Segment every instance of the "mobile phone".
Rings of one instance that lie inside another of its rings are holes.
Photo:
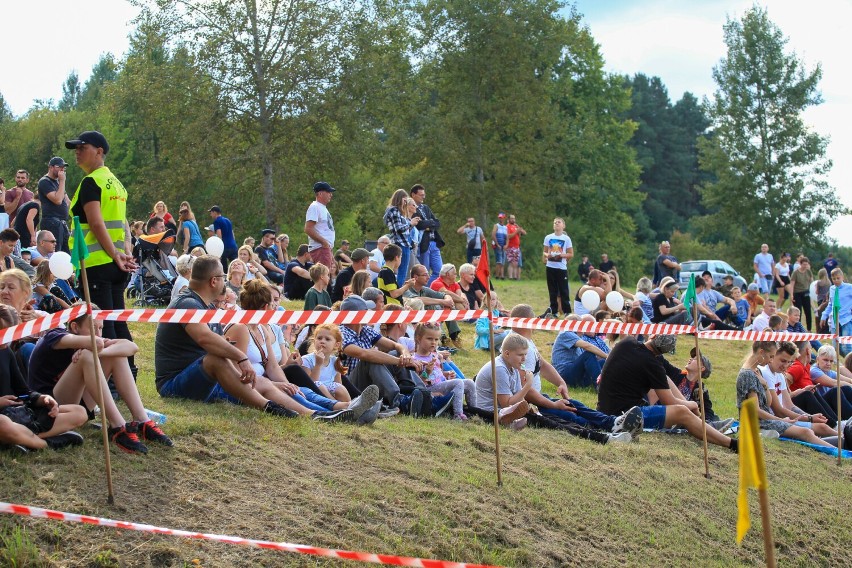
[[[25,394],[17,397],[16,400],[20,402],[25,402],[29,400],[31,395]]]

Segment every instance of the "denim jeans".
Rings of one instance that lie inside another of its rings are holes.
[[[431,273],[428,281],[428,285],[431,285],[433,281],[440,276],[440,270],[443,264],[441,252],[434,241],[430,241],[428,249],[420,254],[420,262],[429,269]]]
[[[411,249],[407,247],[401,246],[402,253],[400,266],[398,267],[396,276],[397,278],[397,287],[400,288],[404,285],[409,273],[411,260]]]
[[[319,394],[308,388],[300,387],[301,395],[294,395],[293,398],[303,406],[313,410],[323,411],[332,410],[337,401],[331,400]]]
[[[592,428],[603,430],[608,432],[611,431],[615,424],[616,417],[604,414],[596,410],[587,407],[579,401],[571,399],[568,401],[577,409],[576,413],[570,411],[543,407],[539,408],[540,412],[545,415],[553,415],[567,421]],[[550,397],[547,397],[551,400],[556,400]]]
[[[604,360],[600,359],[593,353],[584,350],[574,361],[560,367],[557,370],[568,386],[579,387],[594,387],[603,367]]]

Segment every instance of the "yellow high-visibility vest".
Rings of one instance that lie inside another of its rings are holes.
[[[107,167],[103,166],[94,171],[83,179],[92,178],[101,190],[100,207],[105,226],[116,250],[121,253],[125,253],[125,231],[127,192],[122,184]],[[85,262],[88,267],[104,265],[114,261],[107,253],[99,242],[87,223],[80,222],[89,255]],[[80,182],[71,204],[72,211],[77,202],[83,181]],[[73,229],[69,241],[69,247],[74,247]]]

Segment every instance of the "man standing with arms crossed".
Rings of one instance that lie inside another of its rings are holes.
[[[304,231],[309,237],[308,245],[310,257],[314,263],[322,263],[333,272],[337,269],[332,254],[335,238],[335,231],[332,217],[327,208],[336,190],[327,182],[321,181],[314,184],[315,200],[307,209]]]
[[[51,232],[57,241],[56,250],[71,252],[68,243],[70,232],[67,224],[70,202],[66,189],[66,170],[67,164],[62,157],[52,157],[49,162],[47,173],[39,179],[37,191],[41,201],[42,213],[40,228]]]

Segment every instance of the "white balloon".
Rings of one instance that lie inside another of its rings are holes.
[[[594,311],[599,307],[600,303],[600,298],[597,292],[593,290],[587,290],[582,294],[581,298],[581,302],[584,307],[590,312]]]
[[[211,236],[206,240],[205,246],[207,253],[217,257],[221,257],[224,251],[224,244],[221,238],[217,236]]]
[[[610,291],[606,296],[606,303],[608,308],[612,311],[616,312],[621,311],[624,306],[624,298],[621,294],[616,291]]]
[[[70,278],[74,271],[70,255],[62,251],[59,251],[52,254],[48,262],[50,270],[56,278],[64,280]]]

